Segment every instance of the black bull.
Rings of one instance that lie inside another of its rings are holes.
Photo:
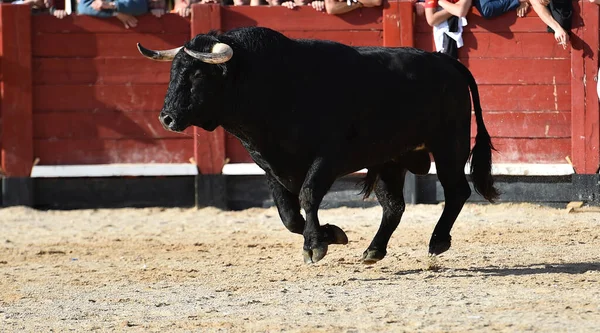
[[[318,262],[326,255],[329,244],[347,244],[347,235],[335,225],[319,225],[318,210],[323,198],[337,178],[364,168],[368,168],[363,190],[366,196],[374,190],[383,211],[380,227],[363,256],[364,263],[373,263],[384,258],[390,237],[398,225],[405,208],[403,188],[406,171],[424,175],[430,169],[430,152],[435,160],[438,178],[444,190],[445,206],[430,239],[429,253],[437,256],[451,247],[450,230],[471,192],[464,170],[469,157],[474,189],[491,203],[498,196],[491,173],[492,143],[483,121],[477,85],[470,71],[459,62],[441,53],[431,53],[412,48],[354,47],[328,41],[290,39],[268,28],[247,27],[220,34],[214,32],[198,35],[184,46],[169,50],[155,51],[137,45],[143,55],[154,60],[172,61],[170,83],[159,119],[166,129],[178,132],[195,125],[211,132],[219,125],[239,139],[257,165],[263,169],[280,216],[287,229],[304,237],[303,256],[306,263]],[[477,130],[474,148],[470,149],[471,91],[473,100]]]

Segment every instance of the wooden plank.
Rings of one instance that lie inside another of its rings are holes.
[[[584,2],[583,22],[585,22],[584,31],[585,40],[589,47],[589,51],[584,59],[584,65],[585,75],[584,79],[585,95],[585,120],[584,131],[586,155],[583,169],[578,169],[579,173],[591,174],[595,174],[599,173],[600,159],[600,113],[597,88],[598,80],[598,62],[600,43],[600,35],[599,31],[600,21],[600,17],[598,7],[595,3]]]
[[[485,111],[570,111],[571,107],[571,94],[570,85],[490,85],[480,84],[478,87],[480,95],[482,109]],[[479,77],[474,78],[479,82]]]
[[[483,117],[488,131],[493,138],[528,138],[532,139],[543,138],[570,138],[571,130],[571,112],[486,112]],[[476,133],[475,117],[472,115],[471,137],[475,137]]]
[[[249,154],[236,137],[228,133],[226,135],[226,147],[227,157],[231,163],[252,163],[254,162],[251,158]]]
[[[33,163],[32,128],[32,79],[31,56],[31,15],[29,6],[17,5],[0,5],[0,27],[2,38],[0,50],[2,81],[0,88],[0,95],[2,99],[0,138],[0,173],[9,177],[24,177],[29,176]]]
[[[124,85],[82,85],[39,85],[33,87],[33,113],[61,111],[78,111],[76,112],[111,110],[128,111],[147,111],[158,112],[162,109],[168,85],[164,84]]]
[[[214,131],[210,132],[197,127],[193,127],[194,149],[194,158],[201,174],[220,174],[225,163],[226,155],[225,136],[225,132],[222,127],[218,127]],[[222,31],[222,20],[223,6],[217,5],[194,5],[192,8],[192,14],[193,20],[191,28],[191,32],[192,36],[213,30]]]
[[[62,112],[38,113],[33,115],[34,139],[149,139],[172,138],[185,138],[192,139],[193,131],[191,127],[182,134],[165,130],[158,120],[158,112],[132,112],[110,111],[101,111],[99,112]]]
[[[486,19],[482,17],[474,6],[473,6],[467,16],[468,25],[464,27],[464,32],[491,32],[496,33],[509,32],[513,33],[522,32],[545,32],[550,36],[553,35],[546,32],[547,26],[545,25],[533,10],[529,11],[526,16],[522,18],[518,18],[515,11],[511,11],[501,16],[490,19]],[[414,28],[416,33],[431,32],[433,28],[427,24],[424,11],[423,3],[415,3],[415,24]]]
[[[526,58],[518,59],[465,58],[461,58],[461,62],[469,68],[479,84],[508,84],[512,85],[531,84],[554,84],[558,85],[569,84],[571,80],[570,75],[571,69],[570,64],[570,60],[560,59],[538,59],[534,61]]]
[[[538,32],[532,33],[516,33],[514,34],[505,32],[501,33],[468,33],[463,33],[464,46],[459,49],[459,58],[541,58],[564,59],[570,59],[570,48],[564,49],[554,41],[552,34]],[[435,50],[432,32],[425,33],[418,33],[416,40],[416,47],[424,50],[431,51]]]
[[[493,163],[565,163],[565,157],[570,155],[570,138],[557,138],[539,139],[533,140],[529,138],[492,138],[492,143],[499,152],[493,151]]]
[[[500,152],[493,152],[493,163],[565,163],[565,158],[570,152],[570,138],[541,138],[534,140],[528,137],[520,138],[513,138],[493,137],[492,141],[494,145]],[[241,145],[236,139],[229,136],[227,138],[227,150],[230,163],[251,163],[253,162]],[[474,143],[474,139],[472,139],[471,148]]]
[[[347,31],[324,31],[306,30],[304,31],[280,31],[285,35],[291,38],[311,39],[328,40],[334,41],[354,46],[383,46],[383,32],[379,30],[367,31],[369,30]]]
[[[314,30],[320,31],[333,30],[382,30],[382,12],[381,7],[362,8],[340,15],[330,15],[325,12],[318,12],[309,6],[301,6],[291,10],[287,8],[279,6],[272,7],[258,6],[222,6],[222,30],[226,31],[234,28],[248,26],[261,26],[284,31],[300,30],[301,31],[305,30],[309,27]]]
[[[571,96],[572,134],[571,151],[570,156],[573,166],[577,173],[584,173],[586,166],[586,154],[587,152],[585,134],[586,113],[585,102],[586,102],[585,75],[584,46],[588,43],[585,41],[581,3],[573,3],[573,25],[571,42],[573,49],[571,56]]]
[[[95,34],[74,32],[66,34],[60,33],[38,33],[33,35],[33,57],[65,57],[69,58],[82,57],[128,57],[140,59],[141,56],[135,44],[139,42],[145,46],[154,49],[167,49],[181,46],[189,40],[189,32],[177,33],[149,34],[127,33],[103,33]]]
[[[398,0],[388,0],[388,6],[383,8],[383,28],[384,36],[383,45],[387,47],[398,47],[402,46],[401,16],[400,3]]]
[[[207,33],[212,30],[218,31],[222,31],[222,10],[223,6],[216,4],[192,4],[191,15],[192,19],[191,26],[191,36],[195,36],[199,34],[203,34]]]
[[[40,157],[40,164],[46,165],[69,164],[93,164],[116,163],[189,163],[189,159],[194,155],[193,139],[189,137],[182,138],[162,139],[138,139],[112,140],[82,139],[78,140],[70,139],[59,139],[55,140],[39,139],[34,140],[34,149],[35,157]]]
[[[171,62],[158,62],[140,58],[133,59],[113,58],[33,58],[33,81],[35,85],[80,84],[168,84],[170,75]]]
[[[134,28],[130,29],[126,29],[122,23],[116,18],[100,18],[84,15],[70,15],[62,19],[58,19],[50,15],[36,15],[32,17],[32,31],[39,33],[122,33],[130,33],[134,34],[145,33],[149,34],[172,33],[190,33],[190,18],[183,18],[176,14],[166,14],[159,18],[149,14],[138,16],[138,25]]]

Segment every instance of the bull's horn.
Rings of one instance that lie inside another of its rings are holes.
[[[137,43],[137,47],[140,53],[147,58],[158,61],[172,61],[177,53],[182,47],[175,48],[166,50],[162,50],[158,51],[144,48],[140,43]]]
[[[224,63],[231,59],[233,55],[233,49],[229,45],[222,43],[216,43],[212,49],[212,53],[207,53],[194,51],[184,47],[184,51],[189,55],[206,63],[217,64]]]

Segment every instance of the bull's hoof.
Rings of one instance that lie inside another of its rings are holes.
[[[435,255],[439,255],[447,251],[451,246],[451,237],[448,235],[445,239],[437,237],[435,235],[431,238],[429,246],[429,255],[431,256]]]
[[[363,264],[371,265],[381,260],[385,257],[386,253],[385,251],[381,251],[376,249],[368,249],[363,253],[362,260]]]
[[[341,244],[343,245],[348,244],[348,238],[344,231],[340,228],[334,225],[327,224],[320,227],[324,235],[324,240],[329,244]]]
[[[319,261],[327,254],[328,246],[328,245],[324,243],[321,243],[315,247],[311,249],[305,249],[303,250],[303,254],[304,262],[307,264],[315,263]]]

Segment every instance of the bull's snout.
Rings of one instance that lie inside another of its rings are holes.
[[[163,111],[159,115],[159,120],[160,122],[166,130],[177,132],[181,132],[184,128],[183,124],[182,124],[173,116]]]

